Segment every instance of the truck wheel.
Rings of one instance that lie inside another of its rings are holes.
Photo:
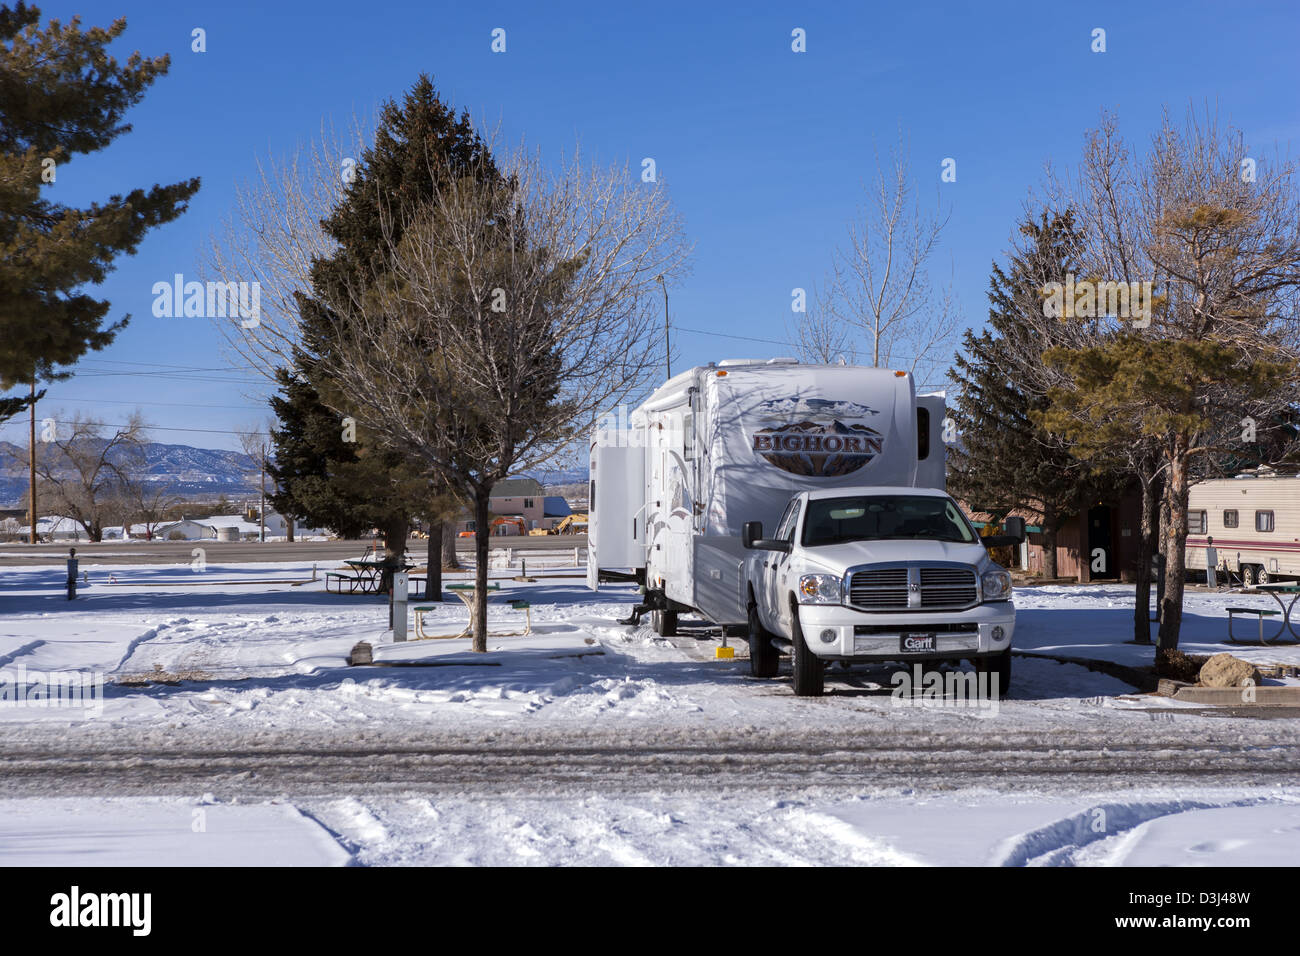
[[[792,628],[791,638],[793,646],[793,691],[796,696],[815,697],[824,694],[825,666],[819,658],[811,652],[804,638],[796,607],[792,615]]]
[[[678,615],[677,611],[655,610],[652,614],[652,625],[655,632],[660,636],[669,637],[677,635]]]
[[[1269,572],[1262,566],[1257,570],[1256,581],[1257,584],[1262,585],[1270,583],[1271,578]]]
[[[1241,571],[1243,583],[1245,587],[1251,587],[1255,585],[1256,581],[1256,574],[1254,566],[1250,565],[1243,565]]]
[[[777,675],[779,668],[779,652],[771,641],[772,635],[762,626],[756,604],[751,603],[748,608],[748,638],[751,675],[758,678],[771,678]]]
[[[981,675],[986,674],[997,676],[997,692],[995,696],[992,692],[992,684],[989,685],[990,697],[999,699],[1006,696],[1011,684],[1011,668],[1012,658],[1011,649],[1010,648],[992,657],[978,658],[976,662],[977,673]]]

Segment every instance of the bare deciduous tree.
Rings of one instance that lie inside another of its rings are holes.
[[[1176,649],[1181,621],[1188,490],[1195,475],[1213,472],[1216,460],[1240,461],[1247,450],[1241,438],[1245,420],[1268,424],[1291,416],[1300,398],[1296,377],[1280,370],[1299,367],[1297,294],[1300,290],[1300,198],[1297,194],[1297,166],[1289,160],[1251,157],[1237,132],[1221,129],[1212,114],[1199,118],[1191,110],[1181,125],[1166,117],[1144,157],[1133,159],[1109,115],[1090,135],[1077,175],[1049,186],[1053,202],[1077,208],[1088,227],[1088,279],[1153,282],[1154,306],[1147,325],[1109,311],[1074,323],[1078,341],[1057,356],[1074,353],[1073,370],[1090,361],[1094,372],[1108,363],[1119,369],[1141,354],[1145,361],[1123,373],[1135,377],[1128,389],[1109,383],[1080,392],[1070,374],[1053,385],[1065,400],[1059,405],[1085,429],[1105,421],[1119,443],[1128,442],[1144,489],[1143,531],[1155,528],[1152,481],[1163,481],[1162,509],[1170,514],[1160,545],[1167,562],[1166,591],[1161,600],[1160,647]],[[1044,376],[1058,375],[1066,363],[1047,362]]]
[[[294,349],[301,343],[300,316],[296,296],[309,290],[312,262],[330,257],[338,246],[321,226],[339,200],[355,165],[366,149],[368,137],[362,122],[354,120],[345,135],[324,124],[319,137],[281,158],[273,156],[257,162],[255,178],[237,186],[232,212],[223,220],[209,242],[203,265],[204,278],[222,282],[259,282],[261,311],[255,324],[240,317],[214,319],[234,364],[245,364],[274,383],[277,368],[293,368]]]
[[[127,521],[126,490],[143,462],[142,445],[146,440],[144,419],[136,412],[124,426],[116,427],[108,438],[104,438],[105,424],[79,414],[61,425],[50,441],[39,441],[35,458],[41,500],[49,502],[51,513],[72,519],[81,526],[91,541],[102,541],[104,528],[117,520]]]
[[[136,524],[142,525],[147,538],[152,539],[160,525],[170,520],[169,512],[184,500],[173,492],[169,483],[146,480],[142,475],[128,475],[123,481],[123,494],[127,516],[124,521],[123,538],[129,537],[131,527]]]
[[[489,501],[492,486],[517,470],[543,464],[617,402],[658,376],[662,355],[659,275],[671,282],[683,273],[688,250],[663,184],[642,182],[624,167],[602,168],[575,158],[550,169],[536,154],[519,151],[495,161],[501,178],[444,168],[429,169],[441,186],[426,208],[393,210],[385,232],[392,237],[381,272],[328,307],[337,319],[329,351],[315,358],[339,388],[341,409],[393,447],[421,457],[451,492],[475,503],[477,593],[473,649],[485,651]],[[403,228],[391,228],[398,215]]]
[[[242,450],[251,462],[250,475],[258,477],[260,493],[259,514],[259,541],[266,542],[266,476],[271,444],[270,435],[270,425],[255,427],[238,432],[238,439]],[[286,516],[288,531],[288,540],[293,541],[292,524],[292,516]]]
[[[854,364],[857,359],[857,347],[855,343],[855,329],[838,315],[835,306],[833,281],[829,281],[813,288],[808,310],[789,324],[788,333],[798,352],[798,356],[802,361],[819,364]]]
[[[849,228],[848,247],[835,251],[832,315],[850,325],[865,338],[864,357],[872,366],[908,369],[922,383],[939,383],[958,332],[958,312],[950,284],[937,287],[930,277],[930,266],[949,216],[937,199],[933,212],[922,211],[904,147],[901,142],[892,152],[889,170],[882,167],[877,156],[875,184],[868,190],[867,205]]]

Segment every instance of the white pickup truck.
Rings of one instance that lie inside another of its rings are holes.
[[[999,694],[1009,688],[1015,614],[1010,574],[990,559],[986,548],[1017,543],[1024,539],[1023,519],[1007,518],[1004,535],[981,538],[953,499],[941,490],[923,488],[863,486],[798,492],[791,498],[772,537],[764,539],[761,522],[745,522],[742,538],[748,553],[745,569],[748,585],[748,622],[751,670],[756,677],[775,677],[782,649],[793,656],[793,693],[802,696],[822,695],[828,662],[929,662],[971,660],[979,670],[996,676]]]

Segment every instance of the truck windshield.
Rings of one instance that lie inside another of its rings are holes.
[[[809,500],[802,538],[803,546],[812,547],[854,541],[901,539],[918,539],[973,543],[978,537],[953,501],[947,498],[931,496],[892,496],[860,496]]]

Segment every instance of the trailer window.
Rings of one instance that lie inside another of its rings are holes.
[[[1272,532],[1274,529],[1274,513],[1271,509],[1266,511],[1255,511],[1255,527],[1257,532]]]
[[[1188,517],[1188,530],[1189,534],[1205,534],[1207,530],[1207,512],[1203,510],[1198,511],[1190,511]]]
[[[1239,517],[1237,509],[1232,509],[1223,511],[1223,527],[1228,528],[1237,528],[1239,524]]]
[[[918,407],[916,411],[918,444],[917,453],[918,460],[924,460],[928,457],[930,442],[930,414],[928,408]]]
[[[683,417],[683,454],[684,460],[689,461],[695,458],[694,415],[690,412],[686,412]]]

